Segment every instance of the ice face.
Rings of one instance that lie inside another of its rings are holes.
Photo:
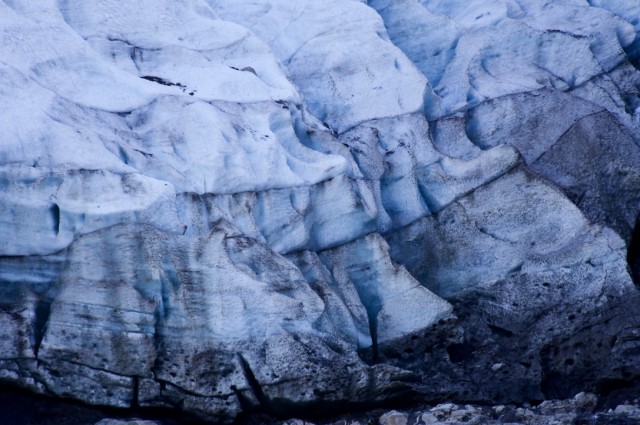
[[[624,354],[637,351],[636,339],[625,336],[635,325],[638,309],[626,302],[637,296],[623,258],[638,215],[640,95],[638,8],[628,2],[568,0],[546,1],[332,0],[327,2],[270,0],[99,1],[0,1],[0,326],[8,336],[0,341],[0,379],[35,391],[107,406],[180,407],[207,420],[229,422],[242,412],[258,410],[280,416],[355,403],[377,403],[411,394],[423,401],[445,397],[518,403],[551,395],[552,378],[561,375],[567,392],[581,390],[605,379],[626,379],[620,371],[640,373]],[[580,351],[560,341],[569,341],[600,348]],[[490,367],[498,360],[507,365],[499,376]]]
[[[354,1],[333,1],[329,3],[320,3],[313,1],[298,2],[294,5],[285,1],[267,1],[253,2],[253,8],[247,8],[237,2],[227,1],[212,1],[213,8],[223,17],[251,28],[271,45],[280,60],[287,66],[292,80],[300,89],[310,112],[326,123],[337,133],[342,133],[358,124],[372,119],[400,115],[422,110],[427,82],[425,78],[398,48],[389,42],[382,20],[374,11],[362,3]]]

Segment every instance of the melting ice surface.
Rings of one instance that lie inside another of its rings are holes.
[[[459,345],[464,332],[475,332],[474,312],[456,323],[456,297],[475,291],[502,308],[478,312],[494,330],[557,310],[579,308],[586,314],[633,289],[621,256],[640,208],[637,197],[640,76],[633,65],[639,54],[640,6],[614,1],[476,1],[234,0],[50,1],[0,0],[0,325],[8,337],[0,341],[0,379],[40,392],[108,406],[180,407],[203,418],[230,421],[242,411],[262,409],[275,415],[333,403],[374,403],[401,395],[410,385],[452,366],[439,343]],[[503,384],[541,380],[522,367]],[[550,280],[567,283],[549,296],[531,292]],[[547,341],[534,329],[523,347],[541,348]],[[521,299],[536,299],[540,302],[525,311]],[[511,276],[527,283],[511,289]],[[544,397],[515,391],[513,397]],[[470,389],[456,386],[457,395]]]

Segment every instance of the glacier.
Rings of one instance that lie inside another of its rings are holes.
[[[111,408],[171,408],[207,421],[230,423],[242,415],[262,413],[277,417],[325,415],[387,403],[445,400],[497,403],[540,401],[588,390],[606,394],[637,384],[640,319],[638,300],[640,234],[640,6],[615,0],[501,0],[497,2],[421,0],[308,0],[52,1],[2,0],[0,4],[0,324],[0,382],[43,394]]]

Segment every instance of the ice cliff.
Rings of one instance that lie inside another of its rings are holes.
[[[0,382],[97,405],[180,409],[207,420],[229,422],[243,413],[261,412],[279,416],[319,414],[404,399],[491,402],[519,402],[569,396],[581,390],[609,392],[634,385],[640,375],[640,309],[633,275],[640,279],[640,230],[634,235],[640,201],[640,3],[616,0],[371,0],[241,0],[41,0],[0,0],[0,347]]]

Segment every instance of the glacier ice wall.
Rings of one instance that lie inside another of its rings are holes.
[[[637,361],[638,293],[628,273],[626,257],[640,210],[640,92],[638,7],[613,1],[531,1],[345,0],[288,2],[279,0],[102,1],[98,2],[0,0],[0,325],[6,337],[0,341],[0,381],[38,392],[109,407],[174,407],[210,420],[231,421],[241,413],[262,412],[278,416],[307,415],[402,399],[448,399],[502,402],[536,400],[601,388],[603,382],[632,383],[640,374]]]

